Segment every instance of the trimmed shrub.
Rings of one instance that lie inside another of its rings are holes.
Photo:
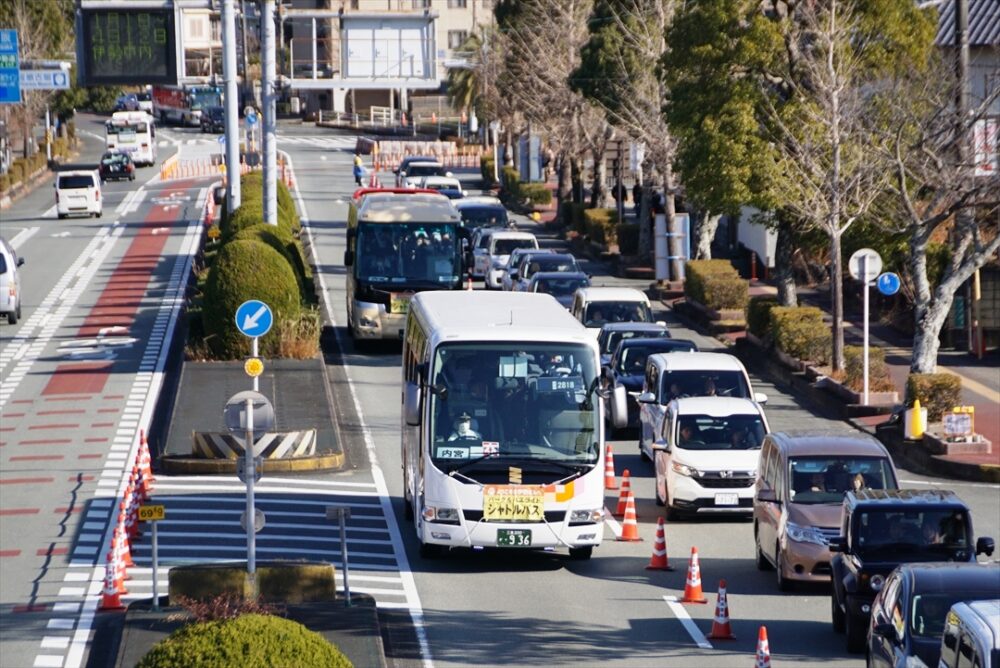
[[[616,226],[616,232],[619,248],[620,255],[638,255],[640,225],[632,223],[623,223]]]
[[[775,306],[770,311],[772,340],[778,348],[787,354],[800,360],[826,364],[830,361],[832,347],[829,327],[823,322],[823,312],[817,307],[785,307]]]
[[[243,230],[256,225],[265,224],[261,201],[243,200],[240,206],[231,214],[223,218],[221,222],[222,239],[225,243]],[[276,227],[286,234],[291,233],[278,219],[280,224]]]
[[[301,225],[292,196],[283,182],[277,181],[277,190],[278,224],[286,227],[291,233],[298,235],[301,229]],[[241,207],[245,204],[258,204],[263,213],[263,172],[257,171],[249,172],[241,177]]]
[[[283,255],[266,244],[254,239],[227,242],[220,250],[206,280],[202,309],[203,324],[207,341],[217,359],[238,359],[248,356],[250,349],[250,340],[239,332],[235,326],[234,315],[239,305],[248,299],[258,299],[268,304],[274,313],[275,322],[298,319],[300,312],[300,292],[295,273]],[[279,341],[276,326],[260,340],[260,355],[276,357]]]
[[[492,155],[482,155],[480,159],[480,170],[483,181],[485,187],[489,188],[495,185],[494,170],[494,160]]]
[[[869,392],[893,392],[897,389],[891,377],[888,367],[885,362],[885,351],[881,348],[869,346]],[[845,383],[847,387],[856,392],[864,392],[864,371],[863,346],[845,346]]]
[[[582,213],[584,221],[584,232],[591,241],[603,245],[617,244],[617,214],[616,209],[600,208],[598,209],[584,209]]]
[[[155,645],[136,665],[140,668],[177,668],[195,666],[202,668],[227,668],[231,666],[246,668],[294,667],[305,668],[346,668],[354,666],[343,653],[319,634],[294,621],[267,615],[248,614],[232,619],[194,623],[186,625]]]
[[[744,309],[748,301],[748,282],[740,278],[737,271],[728,260],[696,260],[685,263],[685,296],[713,309]]]
[[[12,186],[11,180],[8,174],[0,174],[0,192],[5,192],[11,188]]]
[[[766,340],[770,338],[771,332],[771,319],[770,315],[771,309],[779,305],[779,301],[774,297],[766,295],[758,295],[749,299],[746,311],[747,328],[749,332],[753,334],[761,340]]]
[[[24,182],[27,174],[25,162],[23,158],[19,158],[12,161],[9,171],[12,182],[16,184],[19,183]]]
[[[263,242],[281,254],[293,269],[297,280],[300,292],[300,297],[305,298],[305,284],[306,274],[302,262],[297,240],[281,227],[268,225],[264,223],[259,223],[242,229],[234,234],[231,241],[248,240],[255,240]],[[240,210],[236,210],[238,215]]]
[[[547,206],[551,204],[553,198],[552,193],[544,184],[538,183],[520,184],[519,191],[521,200],[533,206]]]
[[[914,400],[919,399],[922,407],[927,408],[929,421],[940,421],[944,413],[949,412],[955,406],[962,405],[961,396],[961,381],[958,376],[948,373],[934,373],[932,374],[911,374],[907,377],[905,404],[912,407]]]

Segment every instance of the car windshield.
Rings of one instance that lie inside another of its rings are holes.
[[[951,508],[947,509],[929,508],[921,509],[880,508],[858,512],[855,543],[858,553],[869,554],[904,551],[911,559],[917,554],[928,560],[949,557],[959,558],[964,556],[971,547],[965,510]]]
[[[108,165],[121,162],[123,163],[128,161],[128,157],[124,154],[118,153],[107,153],[102,158],[102,163]]]
[[[508,219],[507,212],[501,207],[470,207],[461,207],[460,213],[466,227],[470,229],[475,229],[481,227],[506,227],[508,224]]]
[[[495,239],[493,246],[493,254],[500,255],[510,255],[512,251],[522,248],[527,249],[533,249],[537,248],[537,243],[534,239],[526,238],[517,238],[513,239]]]
[[[666,351],[663,346],[652,344],[646,344],[636,343],[628,345],[621,348],[616,369],[619,373],[627,375],[640,375],[644,373],[647,360],[649,355]]]
[[[586,327],[599,327],[610,322],[652,322],[652,315],[649,305],[644,302],[632,301],[601,301],[599,302],[591,302],[587,307],[585,312],[584,323]]]
[[[446,171],[443,166],[437,165],[420,164],[418,163],[410,165],[406,171],[406,175],[409,177],[436,176],[446,176]]]
[[[378,223],[374,224],[361,224],[358,229],[356,270],[359,280],[375,283],[390,284],[427,283],[450,285],[458,280],[461,267],[460,241],[454,223],[431,224],[415,223]]]
[[[531,259],[527,268],[527,274],[533,274],[541,271],[564,272],[574,272],[579,270],[575,258],[568,256],[563,256],[553,255],[551,256],[541,256]]]
[[[151,101],[151,94],[149,93],[139,93],[136,98],[140,101]]]
[[[73,175],[71,176],[63,176],[59,177],[59,184],[58,188],[62,190],[71,189],[84,189],[94,187],[94,178],[88,175]]]
[[[536,281],[534,287],[535,292],[547,293],[557,297],[564,296],[570,296],[579,288],[590,286],[590,281],[582,277],[576,277],[574,278],[542,278]]]
[[[671,336],[665,327],[661,329],[647,330],[612,330],[605,332],[600,346],[602,354],[612,354],[617,348],[619,343],[625,340],[633,338],[668,338]]]
[[[591,467],[597,462],[599,453],[598,404],[596,397],[596,361],[590,348],[580,344],[552,343],[492,342],[447,345],[437,348],[431,372],[432,461],[445,471],[460,467],[468,475],[466,464],[482,459],[478,467],[501,466],[505,475],[514,462],[553,462]]]
[[[752,398],[744,374],[737,370],[722,371],[718,370],[707,371],[699,370],[674,370],[664,373],[661,377],[661,385],[659,394],[663,405],[676,398],[700,396],[721,396],[739,398]]]
[[[747,450],[760,448],[766,432],[760,415],[736,414],[726,416],[684,415],[679,418],[675,442],[679,448],[689,450]]]
[[[831,456],[833,457],[804,457],[790,459],[789,466],[791,486],[789,496],[795,503],[806,504],[839,504],[843,502],[844,492],[865,489],[891,489],[897,487],[889,461],[884,458],[852,458]]]
[[[919,637],[940,639],[943,634],[948,613],[955,603],[996,599],[996,590],[972,591],[960,592],[952,591],[941,593],[915,594],[911,602],[910,619],[910,629],[912,634]]]

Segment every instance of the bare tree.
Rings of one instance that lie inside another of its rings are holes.
[[[18,31],[18,48],[22,66],[26,61],[40,60],[57,51],[61,45],[53,42],[53,29],[40,19],[38,6],[30,6],[28,0],[13,0],[5,9],[12,27]],[[22,102],[14,107],[14,117],[23,139],[23,156],[27,158],[34,153],[32,134],[35,122],[45,109],[48,102],[52,95],[52,91],[30,90],[21,89]]]

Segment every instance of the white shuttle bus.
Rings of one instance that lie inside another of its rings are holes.
[[[152,116],[143,111],[122,111],[113,113],[111,119],[106,122],[106,148],[110,151],[116,151],[128,153],[136,166],[150,166],[156,163],[156,152],[155,129]]]
[[[415,294],[410,304],[403,347],[402,450],[406,515],[413,520],[424,558],[444,554],[450,547],[543,549],[568,548],[571,558],[588,559],[603,537],[604,479],[604,446],[603,402],[611,399],[615,422],[625,419],[625,393],[599,389],[599,352],[593,337],[550,295],[538,293],[491,293],[480,291],[434,291]]]

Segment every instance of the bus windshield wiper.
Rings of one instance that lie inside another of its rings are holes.
[[[452,476],[459,474],[471,467],[487,459],[499,459],[499,455],[491,453],[467,461],[449,470],[448,474]]]

